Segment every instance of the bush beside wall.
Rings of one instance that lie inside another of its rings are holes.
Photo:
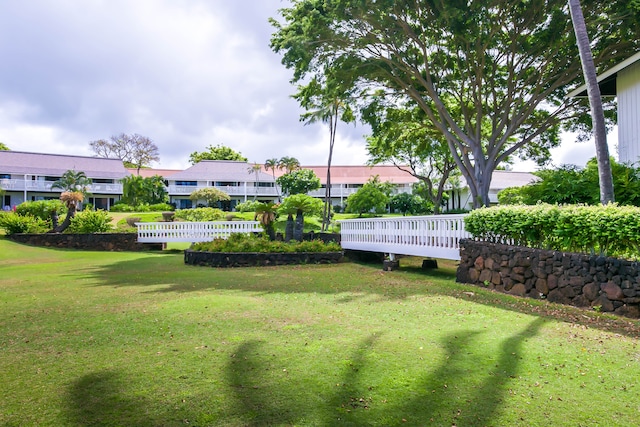
[[[464,283],[470,283],[512,294],[582,307],[590,307],[605,312],[611,312],[629,317],[640,318],[640,262],[600,256],[594,256],[506,245],[465,239],[460,242],[461,259],[457,272],[456,281]]]
[[[137,233],[93,233],[87,234],[46,233],[42,234],[13,234],[6,237],[19,243],[37,246],[76,249],[106,251],[133,251],[162,250],[162,244],[145,244],[137,242]]]

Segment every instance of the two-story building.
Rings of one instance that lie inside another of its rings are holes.
[[[204,203],[204,201],[194,201],[190,200],[190,194],[197,190],[209,187],[213,187],[222,190],[230,196],[231,202],[221,204],[224,210],[233,210],[236,204],[250,200],[267,201],[278,200],[278,191],[273,176],[246,162],[213,160],[205,160],[197,163],[186,170],[173,173],[166,177],[167,187],[170,200],[179,209],[191,208]]]
[[[121,179],[129,175],[120,159],[111,159],[92,157],[22,152],[16,151],[0,151],[0,188],[5,191],[2,197],[2,209],[10,209],[25,201],[56,199],[60,197],[61,189],[52,188],[52,184],[60,178],[66,171],[71,170],[84,172],[93,182],[89,190],[90,194],[87,202],[100,209],[108,209],[122,196],[122,188]]]

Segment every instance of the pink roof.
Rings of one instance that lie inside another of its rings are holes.
[[[147,178],[152,177],[158,175],[163,177],[167,177],[178,172],[181,172],[181,170],[165,169],[161,169],[141,168],[139,175],[143,177],[143,178]],[[133,168],[126,168],[132,175],[138,175],[137,169]]]
[[[331,166],[331,178],[332,184],[362,184],[368,181],[370,177],[378,175],[381,182],[390,182],[394,184],[410,184],[418,182],[416,178],[392,165],[364,166]],[[320,179],[322,184],[326,184],[327,165],[323,166],[301,166],[302,169],[311,169]],[[283,175],[286,171],[276,169],[275,174],[276,177]],[[266,173],[272,174],[271,168]]]

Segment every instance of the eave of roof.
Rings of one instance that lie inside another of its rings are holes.
[[[619,72],[632,65],[636,62],[640,60],[640,52],[637,53],[626,59],[615,66],[599,75],[597,78],[600,88],[602,96],[617,96],[616,84],[617,76]],[[587,97],[587,91],[585,83],[567,94],[567,98],[582,97]]]

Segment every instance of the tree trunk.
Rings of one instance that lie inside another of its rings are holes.
[[[75,215],[76,211],[76,207],[74,203],[70,203],[68,207],[68,211],[64,221],[63,222],[63,223],[51,230],[55,233],[61,233],[65,231],[70,225],[72,220]]]
[[[292,214],[288,214],[285,230],[285,241],[288,242],[293,238],[294,228],[294,221],[293,216]]]
[[[609,153],[606,138],[606,129],[600,89],[597,80],[597,76],[589,41],[586,25],[579,0],[569,0],[569,6],[584,76],[587,88],[587,92],[591,111],[592,121],[596,150],[596,156],[598,167],[600,191],[600,200],[602,204],[605,204],[614,202],[614,192]]]
[[[298,210],[296,215],[295,226],[294,225],[293,239],[297,241],[302,241],[303,237],[304,218],[302,210]]]

